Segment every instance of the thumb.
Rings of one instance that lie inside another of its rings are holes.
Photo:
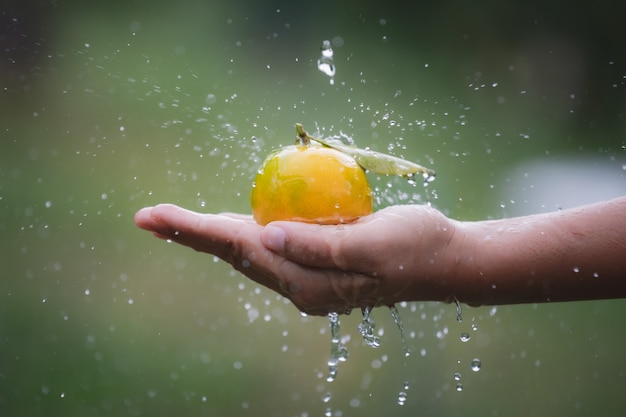
[[[371,271],[373,258],[369,257],[364,249],[363,242],[358,236],[363,236],[365,231],[359,229],[357,224],[341,225],[321,225],[296,222],[273,222],[264,227],[260,236],[262,244],[268,249],[294,262],[311,267],[337,269],[358,272]]]

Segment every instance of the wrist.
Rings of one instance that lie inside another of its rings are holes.
[[[402,272],[397,274],[399,286],[391,297],[395,301],[436,301],[451,302],[456,298],[457,280],[459,276],[459,268],[462,263],[460,258],[461,254],[468,254],[468,249],[465,248],[467,231],[464,223],[449,219],[440,212],[430,207],[419,206],[419,212],[416,216],[418,226],[411,232],[412,264]]]

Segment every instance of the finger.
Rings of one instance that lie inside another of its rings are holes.
[[[255,232],[249,228],[256,228],[257,235],[261,227],[250,222],[228,216],[209,214],[201,214],[170,204],[162,204],[141,210],[135,215],[135,222],[139,228],[151,231],[160,236],[200,251],[211,253],[225,260],[233,257],[232,251],[236,240],[240,247],[243,240],[240,235],[242,228],[246,225],[248,234]]]
[[[278,280],[274,277],[272,272],[278,270],[282,261],[276,254],[269,251],[262,245],[259,238],[260,226],[253,222],[227,216],[196,213],[168,203],[142,209],[135,214],[135,222],[139,228],[151,231],[158,236],[189,247],[199,251],[212,254],[231,264],[234,268],[240,271],[255,281],[281,294],[285,293]]]
[[[332,287],[323,272],[305,268],[288,261],[265,248],[259,237],[262,227],[253,222],[225,216],[209,214],[200,214],[169,204],[165,204],[142,210],[136,214],[135,220],[138,226],[178,243],[199,251],[216,255],[253,280],[287,297],[298,296],[305,298],[303,304],[315,304],[313,297],[323,297],[327,294],[333,294]],[[322,305],[331,303],[321,298]]]

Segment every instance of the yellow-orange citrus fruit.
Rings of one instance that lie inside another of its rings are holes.
[[[270,154],[261,167],[256,175],[251,193],[251,204],[254,218],[258,224],[263,225],[276,220],[285,220],[324,224],[336,224],[350,222],[373,211],[373,201],[371,189],[364,171],[352,157],[334,149],[311,143],[307,145],[294,145],[285,147]]]

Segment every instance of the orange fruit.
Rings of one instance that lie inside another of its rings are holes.
[[[324,224],[348,223],[373,212],[373,201],[372,192],[364,171],[351,156],[331,148],[311,143],[284,147],[270,154],[257,172],[251,192],[251,204],[254,218],[258,224],[263,225],[275,220],[285,220]]]

